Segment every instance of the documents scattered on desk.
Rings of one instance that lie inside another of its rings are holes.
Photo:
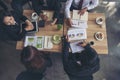
[[[76,20],[72,19],[72,27],[79,28],[87,28],[88,27],[87,22],[88,21]]]
[[[80,11],[76,10],[73,10],[73,12],[72,19],[83,20],[84,21],[88,21],[88,12],[86,12],[82,15],[81,16],[77,13]]]
[[[50,49],[54,46],[53,45],[51,41],[52,36],[26,36],[24,45],[25,47],[29,45],[29,46],[33,46],[40,50],[45,49]]]
[[[78,44],[80,41],[76,42],[74,42],[70,43],[70,47],[72,51],[72,53],[80,52],[84,50],[84,48],[80,46],[78,46]]]
[[[76,40],[87,39],[86,29],[81,29],[77,28],[79,29],[74,28],[70,28],[72,29],[69,29],[67,34],[68,36],[69,41]]]

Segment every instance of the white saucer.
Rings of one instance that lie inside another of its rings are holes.
[[[101,32],[96,32],[94,35],[96,40],[101,41],[104,39],[104,34]]]

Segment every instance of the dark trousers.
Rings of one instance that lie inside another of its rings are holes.
[[[70,75],[68,75],[70,80],[93,80],[93,76],[92,75],[88,76],[83,76],[79,77]]]

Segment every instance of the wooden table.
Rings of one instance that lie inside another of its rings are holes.
[[[89,13],[88,21],[87,36],[87,40],[88,42],[93,41],[94,41],[95,44],[92,46],[98,53],[99,54],[108,54],[108,50],[107,39],[106,29],[105,16],[103,13]],[[35,34],[39,36],[41,35],[45,35],[43,36],[47,35],[51,35],[51,36],[55,34],[58,34],[62,36],[63,32],[62,29],[58,31],[57,29],[56,31],[57,25],[51,26],[52,25],[47,25],[43,28],[41,28],[38,30],[40,31]],[[104,33],[104,40],[100,41],[97,41],[94,37],[94,33],[97,33],[95,32],[100,32]],[[54,45],[52,49],[48,50],[44,50],[46,51],[59,52],[61,52],[61,44],[57,45]],[[102,26],[102,29],[99,24],[98,26],[95,21],[95,19],[98,17],[102,17],[104,21],[104,22]],[[16,49],[20,49],[18,50],[22,49],[24,44],[23,41],[18,41],[16,47]],[[24,16],[25,14],[30,20],[30,17],[33,11],[29,10],[25,10],[24,12]],[[48,14],[46,15],[50,15],[54,13],[50,11],[46,13]],[[65,25],[65,33],[67,33],[67,28],[69,27]],[[49,21],[52,17],[53,16],[49,16]]]

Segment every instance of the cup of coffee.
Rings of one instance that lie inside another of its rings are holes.
[[[38,16],[36,12],[33,12],[31,17],[33,20],[37,20],[39,16]]]
[[[98,17],[96,18],[96,22],[98,25],[102,25],[103,23],[103,18],[102,17]]]

